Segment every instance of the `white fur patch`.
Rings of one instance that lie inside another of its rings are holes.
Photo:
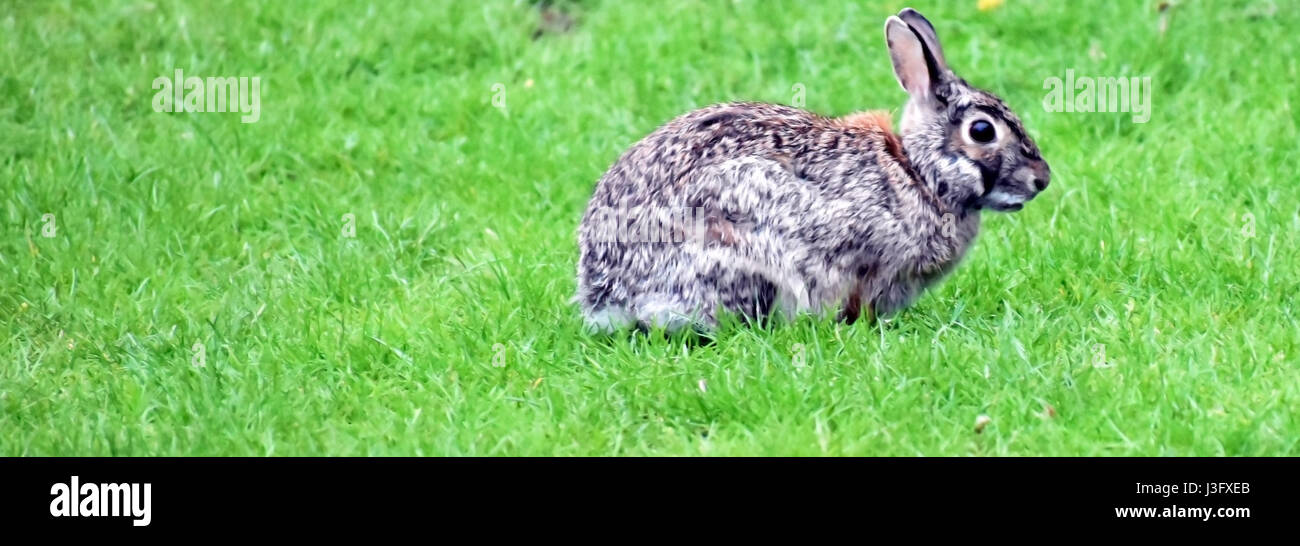
[[[634,320],[632,316],[625,308],[610,306],[586,314],[585,319],[587,328],[600,333],[612,333],[626,329],[631,326]]]
[[[662,327],[667,333],[677,332],[693,322],[694,318],[682,312],[682,304],[676,300],[665,298],[646,298],[639,302],[637,317],[642,323],[652,327]]]
[[[1023,204],[1027,199],[1023,196],[1009,193],[999,190],[995,190],[984,197],[984,201],[990,205],[1008,207]]]

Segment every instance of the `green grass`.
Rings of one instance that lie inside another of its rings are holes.
[[[540,12],[526,2],[180,2],[0,0],[0,455],[1300,455],[1300,332],[1294,300],[1300,288],[1300,192],[1297,114],[1300,15],[1291,1],[1179,1],[1163,35],[1154,2],[1008,2],[986,13],[974,1],[913,3],[937,25],[950,62],[967,80],[1000,94],[1019,112],[1054,169],[1053,186],[1019,214],[986,216],[982,237],[956,274],[888,323],[846,325],[811,317],[769,328],[727,327],[708,345],[644,336],[595,337],[583,333],[573,296],[577,222],[598,176],[634,141],[681,112],[712,103],[740,99],[790,103],[800,83],[809,109],[828,114],[901,106],[904,96],[892,77],[880,28],[906,2],[586,2],[565,4],[579,19],[572,31],[533,38]],[[1134,125],[1127,114],[1045,113],[1043,81],[1068,69],[1091,76],[1150,76],[1155,89],[1150,123]],[[150,81],[178,68],[190,75],[262,77],[261,121],[242,125],[235,113],[156,114]],[[344,214],[356,215],[356,238],[342,236]],[[505,85],[505,109],[492,106],[496,83]],[[55,236],[42,237],[46,213],[55,215]],[[195,367],[195,343],[203,343],[206,366]],[[992,418],[981,434],[972,429],[980,414]]]

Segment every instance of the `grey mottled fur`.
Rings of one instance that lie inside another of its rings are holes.
[[[721,310],[756,319],[773,314],[837,311],[845,320],[890,313],[905,307],[926,287],[953,270],[976,236],[982,209],[1015,210],[1046,186],[1050,170],[1014,114],[996,97],[971,86],[948,70],[932,26],[917,12],[907,9],[886,22],[886,35],[896,74],[909,96],[898,136],[884,120],[862,115],[834,119],[787,106],[751,103],[720,104],[697,110],[670,121],[631,147],[599,180],[579,230],[578,301],[590,328],[607,331],[634,325],[675,330],[688,326],[713,327]],[[996,128],[996,141],[976,143],[969,126],[981,120]]]

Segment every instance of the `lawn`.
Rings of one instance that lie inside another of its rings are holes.
[[[1292,0],[1179,1],[1160,12],[1156,2],[911,2],[935,23],[951,65],[965,78],[1002,96],[1020,115],[1053,168],[1053,185],[1020,213],[985,216],[983,233],[961,268],[907,311],[881,322],[845,324],[814,316],[766,327],[724,326],[710,344],[679,337],[586,334],[575,304],[576,227],[596,180],[624,149],[676,114],[732,99],[797,104],[828,115],[901,107],[905,96],[893,78],[881,30],[885,18],[909,3],[869,1],[568,2],[543,10],[529,2],[0,1],[0,455],[1300,455],[1300,334],[1294,297],[1300,288],[1300,148],[1297,144],[1300,11]],[[260,119],[242,124],[240,113],[156,113],[152,82],[179,69],[188,75],[261,78]],[[1044,82],[1069,70],[1081,76],[1152,78],[1150,120],[1137,124],[1128,113],[1047,112]]]

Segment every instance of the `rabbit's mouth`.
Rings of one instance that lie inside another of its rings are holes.
[[[997,189],[985,195],[981,200],[982,208],[986,208],[1000,212],[1014,212],[1023,208],[1025,202],[1032,198],[1032,196],[1024,196]]]

